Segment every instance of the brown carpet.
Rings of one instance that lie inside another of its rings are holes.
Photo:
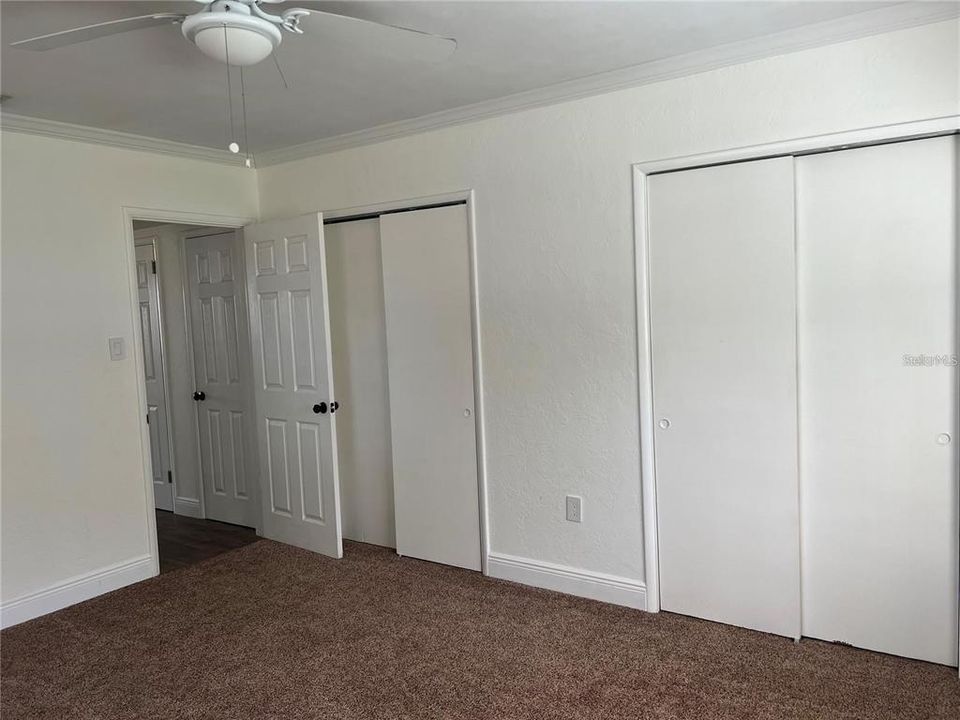
[[[399,557],[372,546],[348,544],[345,560],[337,562],[266,540],[2,632],[2,720],[39,719],[321,718],[335,720],[445,719],[654,719],[887,720],[960,718],[960,681],[952,669],[811,641],[803,643],[669,614],[654,615],[487,579],[477,574]]]

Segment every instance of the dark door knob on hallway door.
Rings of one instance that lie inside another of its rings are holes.
[[[330,403],[330,410],[331,414],[336,412],[340,407],[339,403],[335,401],[334,401]]]
[[[313,405],[313,412],[317,414],[325,414],[327,411],[327,407],[328,407],[326,402],[321,402]]]
[[[195,391],[193,394],[193,399],[196,401],[203,401],[206,399],[206,395],[204,391]]]

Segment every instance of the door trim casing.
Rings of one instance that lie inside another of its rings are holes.
[[[200,212],[189,212],[131,206],[122,206],[121,211],[125,259],[127,275],[132,345],[132,358],[137,374],[137,391],[138,413],[140,420],[140,451],[142,463],[142,480],[145,492],[144,508],[148,533],[149,554],[152,577],[159,574],[159,557],[153,489],[149,431],[145,420],[147,412],[146,386],[143,371],[142,341],[137,314],[139,309],[136,275],[135,239],[133,225],[134,220],[163,222],[190,225],[203,225],[237,229],[254,222],[256,218],[244,216],[226,216]]]
[[[476,194],[473,188],[446,193],[402,199],[329,210],[321,209],[325,223],[334,220],[343,220],[354,216],[375,215],[401,210],[465,202],[467,214],[468,255],[470,265],[469,278],[474,391],[474,415],[476,434],[479,512],[480,518],[481,573],[489,576],[489,559],[490,555],[488,489],[486,465],[485,418],[481,333],[481,317],[479,301],[479,284],[476,233]]]
[[[639,162],[632,165],[633,183],[635,286],[640,455],[641,504],[644,546],[644,569],[647,611],[660,612],[660,580],[654,428],[649,256],[647,180],[650,175],[767,158],[847,149],[855,147],[918,139],[960,132],[960,114],[922,120],[856,129],[843,132],[812,136],[683,156]]]

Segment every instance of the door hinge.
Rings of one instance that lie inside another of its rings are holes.
[[[172,478],[172,471],[168,470],[167,474],[168,478],[168,483],[171,483],[171,485],[173,481]]]
[[[149,414],[147,415],[146,416],[146,421],[148,425],[150,422],[149,418]]]
[[[152,274],[157,274],[157,265],[155,260],[154,259],[151,263],[152,270]]]

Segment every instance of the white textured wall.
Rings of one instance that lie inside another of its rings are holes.
[[[122,212],[123,205],[242,216],[257,216],[257,189],[254,174],[239,168],[6,132],[2,134],[2,368],[2,537],[2,598],[5,602],[149,552],[137,393],[138,373],[132,352],[133,324]],[[127,339],[128,359],[111,363],[106,345],[109,335]]]
[[[478,246],[492,550],[637,579],[643,578],[630,163],[958,113],[958,23],[952,21],[802,52],[263,169],[258,174],[262,215],[267,218],[325,209],[335,209],[472,188],[476,190]],[[568,492],[584,496],[584,522],[579,525],[564,522],[563,496]]]

